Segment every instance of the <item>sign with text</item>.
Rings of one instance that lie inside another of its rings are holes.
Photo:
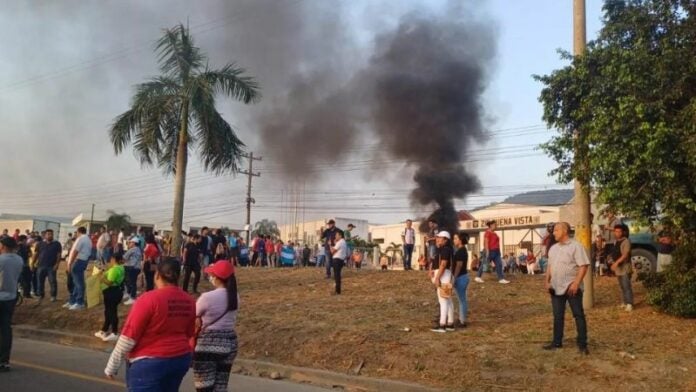
[[[541,224],[541,217],[539,216],[527,215],[529,216],[520,216],[498,217],[487,219],[464,221],[464,229],[472,229],[485,228],[488,221],[492,220],[497,223],[497,229],[510,227],[532,225]]]

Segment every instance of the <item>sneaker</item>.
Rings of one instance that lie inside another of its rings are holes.
[[[542,347],[543,350],[552,351],[558,350],[559,349],[563,347],[560,345],[556,345],[552,343],[550,343],[543,346]]]
[[[100,339],[104,340],[106,336],[107,336],[105,332],[101,330],[95,333],[94,332],[94,336]]]
[[[55,297],[51,297],[50,302],[52,302],[52,303],[57,301],[57,298]]]
[[[127,299],[124,303],[124,305],[128,306],[132,305],[135,301],[131,298]]]
[[[620,309],[621,309],[625,310],[627,306],[626,304],[621,304],[616,306]]]
[[[71,308],[69,307],[73,306],[73,304],[69,302],[67,302],[61,306],[63,307],[61,308]]]
[[[582,355],[589,355],[589,351],[587,347],[579,347],[578,350],[579,354]]]
[[[632,312],[633,310],[633,306],[632,304],[628,304],[625,306],[625,310],[628,312]]]
[[[477,277],[473,280],[475,280],[475,282],[480,283],[484,283],[484,281],[481,277]]]
[[[35,291],[31,291],[30,293],[30,297],[37,296],[37,293]]]
[[[455,323],[455,328],[460,329],[468,328],[466,327],[468,326],[467,322],[462,322],[458,320]]]
[[[73,304],[67,309],[72,311],[79,310],[84,310],[86,306],[78,304]]]
[[[509,284],[510,282],[510,281],[503,279],[502,279],[498,281],[498,283],[503,284]]]
[[[115,333],[111,333],[105,336],[101,339],[105,342],[113,342],[118,340],[118,335],[114,334]]]
[[[446,328],[443,326],[439,326],[435,328],[431,328],[432,333],[433,332],[440,333],[444,333],[446,332]]]
[[[454,325],[447,325],[445,328],[445,329],[447,332],[451,332],[455,331],[455,329]]]
[[[11,370],[11,368],[9,364],[0,364],[0,372],[7,372]]]

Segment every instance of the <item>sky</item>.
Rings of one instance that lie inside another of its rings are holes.
[[[174,181],[154,168],[142,168],[130,150],[115,157],[107,132],[114,118],[127,109],[133,86],[159,73],[152,45],[164,28],[187,22],[199,47],[208,54],[213,68],[233,61],[258,79],[264,98],[252,107],[220,98],[218,108],[250,150],[264,159],[254,162],[253,197],[252,221],[268,218],[284,224],[293,220],[297,204],[299,220],[337,216],[367,220],[374,223],[391,223],[428,214],[427,208],[413,207],[409,200],[414,169],[408,162],[387,158],[371,136],[360,133],[337,162],[313,161],[321,152],[305,150],[310,140],[263,137],[263,117],[285,106],[291,89],[300,79],[330,71],[326,79],[309,78],[329,91],[331,87],[353,83],[356,72],[369,63],[379,37],[394,29],[406,14],[447,15],[450,5],[447,1],[407,0],[308,0],[88,1],[70,0],[13,2],[3,0],[0,16],[0,43],[4,49],[0,61],[0,128],[3,175],[0,190],[0,212],[37,214],[69,217],[89,212],[93,203],[97,218],[111,210],[131,215],[134,221],[155,223],[166,228],[171,220]],[[486,24],[495,37],[496,55],[490,66],[487,86],[482,101],[489,138],[464,154],[465,166],[480,179],[481,189],[455,205],[467,209],[497,201],[520,192],[559,187],[547,174],[555,164],[536,147],[554,135],[541,121],[542,108],[538,100],[541,85],[531,77],[565,66],[556,49],[572,50],[572,0],[471,0],[459,2],[471,17]],[[247,177],[240,175],[215,176],[204,172],[194,155],[188,170],[184,224],[239,227],[244,225]],[[588,40],[601,28],[601,0],[587,0]],[[307,168],[298,176],[288,176],[284,169],[288,156]],[[331,143],[331,132],[318,137]]]

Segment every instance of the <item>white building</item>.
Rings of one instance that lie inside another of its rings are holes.
[[[319,243],[322,231],[327,227],[326,222],[332,219],[336,222],[336,227],[342,230],[346,230],[349,223],[356,227],[351,231],[352,238],[358,236],[364,240],[368,240],[369,232],[369,224],[366,220],[337,217],[328,217],[325,219],[316,220],[292,224],[280,225],[279,228],[281,235],[281,240],[285,242],[297,242],[311,246]]]

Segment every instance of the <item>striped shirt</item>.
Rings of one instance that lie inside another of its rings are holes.
[[[590,264],[589,259],[584,249],[580,243],[573,239],[570,239],[565,242],[556,243],[549,251],[549,262],[551,277],[551,286],[557,295],[564,295],[570,285],[576,278],[579,267]],[[580,288],[582,290],[583,286],[581,281]]]

